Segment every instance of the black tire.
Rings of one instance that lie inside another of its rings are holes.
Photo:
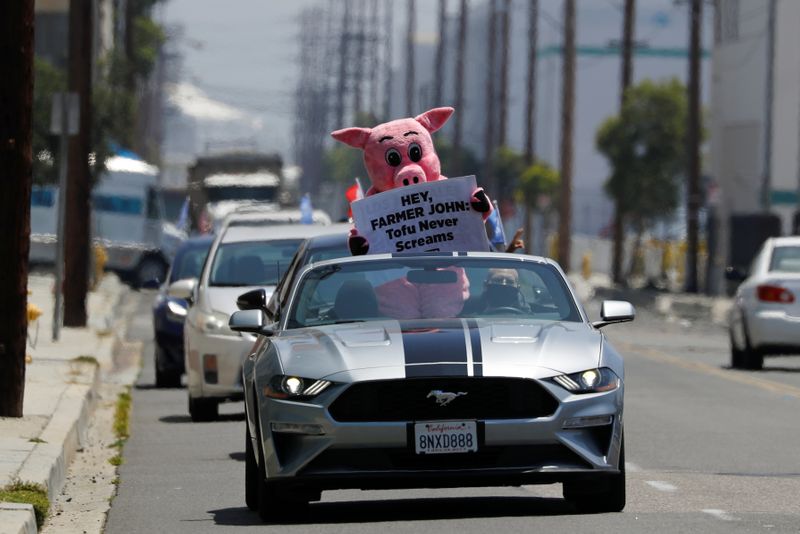
[[[254,512],[258,509],[258,486],[260,482],[259,475],[259,467],[257,463],[252,445],[251,436],[247,419],[245,423],[246,428],[245,461],[245,499],[247,507]]]
[[[189,396],[189,412],[193,422],[206,422],[218,420],[218,410],[219,402],[217,399],[209,398],[196,398]]]
[[[160,369],[159,361],[165,359],[164,353],[164,349],[157,345],[156,345],[154,358],[155,376],[155,384],[157,388],[177,388],[181,387],[181,373],[174,370],[169,370],[169,371]]]
[[[752,346],[751,343],[745,322],[743,321],[743,330],[746,348],[742,353],[741,359],[742,363],[742,369],[751,370],[763,370],[764,353],[760,350]]]
[[[620,512],[624,509],[626,502],[626,487],[624,441],[622,441],[619,463],[619,474],[603,477],[591,482],[587,481],[565,482],[563,486],[563,495],[565,499],[573,503],[579,513],[609,513]]]
[[[257,469],[258,482],[257,493],[257,507],[259,516],[263,523],[292,522],[302,519],[307,512],[309,501],[302,496],[289,491],[285,491],[281,486],[275,483],[268,483],[267,479],[261,439],[259,438],[257,442],[260,460],[262,460]]]
[[[731,368],[736,369],[743,369],[745,364],[744,363],[744,351],[737,348],[734,339],[732,331],[729,331],[730,344],[731,348]]]

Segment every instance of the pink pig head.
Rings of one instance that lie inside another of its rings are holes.
[[[368,128],[351,127],[333,132],[332,136],[339,141],[364,151],[364,161],[373,186],[366,194],[373,194],[399,187],[424,182],[436,181],[443,178],[440,174],[440,163],[430,134],[441,128],[452,114],[455,109],[448,107],[442,107],[429,110],[414,118],[399,119]]]

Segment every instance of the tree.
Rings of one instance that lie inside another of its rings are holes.
[[[435,149],[440,161],[442,174],[450,177],[454,177],[475,174],[479,168],[480,164],[477,157],[473,151],[466,147],[457,148],[446,138],[442,136],[435,136],[434,141]]]
[[[560,184],[560,178],[558,171],[545,162],[537,161],[525,168],[518,180],[515,191],[515,200],[525,206],[524,227],[529,248],[534,236],[528,234],[531,228],[532,215],[535,209],[541,209],[545,224],[554,202],[554,198],[558,192]]]
[[[686,144],[687,104],[685,87],[679,80],[673,79],[662,83],[646,80],[627,89],[620,113],[607,119],[600,127],[596,135],[596,147],[607,159],[611,168],[611,174],[605,184],[606,193],[615,200],[621,214],[634,228],[637,234],[631,259],[638,257],[643,232],[655,221],[671,215],[678,205],[680,190],[680,174],[685,167],[686,155]]]
[[[2,233],[0,240],[0,255],[4,260],[0,266],[0,300],[3,304],[3,319],[0,323],[0,417],[22,417],[25,380],[25,358],[27,327],[27,289],[30,224],[30,201],[32,178],[32,136],[34,0],[19,0],[11,2],[0,2],[0,77],[0,226]]]
[[[57,182],[57,169],[55,156],[58,152],[58,137],[50,134],[52,98],[54,94],[64,90],[67,83],[63,72],[45,60],[35,57],[34,64],[34,85],[32,126],[33,182],[39,184],[51,184]]]

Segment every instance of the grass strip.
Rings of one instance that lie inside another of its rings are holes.
[[[17,480],[0,489],[0,501],[19,503],[27,503],[33,505],[37,526],[39,529],[43,525],[48,513],[50,505],[46,490],[42,485],[28,482],[22,482]]]

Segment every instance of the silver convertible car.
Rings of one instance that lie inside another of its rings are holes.
[[[611,323],[633,320],[634,308],[625,301],[604,301],[600,321],[590,323],[559,266],[550,259],[502,253],[427,253],[423,255],[371,255],[312,263],[303,270],[284,304],[268,316],[260,305],[232,314],[230,328],[259,335],[243,367],[246,416],[246,503],[266,521],[280,518],[319,498],[324,490],[349,488],[372,489],[424,487],[496,486],[563,483],[563,495],[582,512],[621,511],[625,504],[623,417],[624,361],[598,328]]]

